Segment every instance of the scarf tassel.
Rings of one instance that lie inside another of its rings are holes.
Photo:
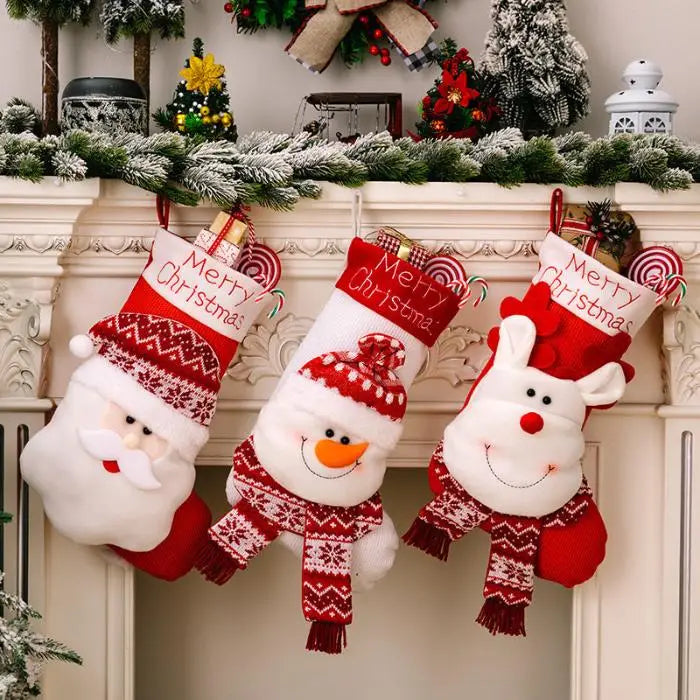
[[[484,603],[476,620],[479,624],[488,629],[491,634],[495,635],[499,633],[512,636],[526,636],[525,627],[525,605],[508,605],[498,598],[487,598]]]
[[[208,580],[218,585],[222,585],[230,579],[240,567],[239,563],[235,560],[212,540],[208,539],[198,553],[195,563],[195,568]]]
[[[448,557],[451,540],[448,534],[443,530],[423,520],[420,517],[415,519],[409,531],[404,534],[402,539],[407,544],[416,547],[430,555],[435,557],[442,561],[446,561]]]
[[[346,634],[346,624],[322,621],[312,621],[311,626],[307,640],[306,649],[310,651],[319,651],[331,654],[340,654],[343,648],[347,645]]]

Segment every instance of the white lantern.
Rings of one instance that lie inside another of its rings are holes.
[[[673,114],[677,111],[678,103],[665,91],[657,89],[663,76],[660,66],[651,61],[643,59],[630,63],[625,70],[622,77],[628,88],[612,95],[606,100],[605,107],[610,116],[609,133],[643,133],[647,134],[660,133],[672,133]]]

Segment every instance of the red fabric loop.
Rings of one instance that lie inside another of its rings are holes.
[[[171,204],[170,200],[158,194],[156,198],[156,211],[158,220],[160,227],[167,230],[169,225],[170,205]]]
[[[551,231],[558,235],[561,227],[563,216],[563,192],[560,188],[556,188],[552,193],[550,204],[550,231]]]

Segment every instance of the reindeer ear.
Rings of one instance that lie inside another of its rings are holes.
[[[532,320],[525,316],[513,315],[504,319],[500,326],[498,344],[494,360],[494,367],[523,368],[527,366],[536,339],[536,328]]]
[[[580,379],[576,383],[584,402],[588,406],[600,406],[614,403],[622,397],[626,386],[624,374],[621,366],[615,362],[609,362],[590,374]]]

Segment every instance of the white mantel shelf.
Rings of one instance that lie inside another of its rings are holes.
[[[571,700],[670,700],[678,698],[680,553],[681,435],[700,433],[700,207],[700,184],[688,190],[663,194],[632,182],[606,188],[564,188],[567,203],[606,199],[634,216],[645,244],[661,243],[676,249],[684,260],[691,291],[681,307],[659,310],[635,340],[627,358],[637,367],[637,377],[616,409],[593,416],[586,429],[588,448],[584,464],[610,532],[607,560],[594,580],[576,590],[572,615]],[[527,185],[507,190],[490,183],[408,185],[372,182],[356,191],[327,184],[320,200],[301,202],[293,212],[251,211],[258,236],[281,255],[287,303],[281,316],[254,326],[226,375],[210,441],[197,461],[201,468],[229,465],[234,444],[244,438],[293,352],[327,298],[352,236],[389,224],[434,248],[449,250],[463,261],[469,273],[486,276],[490,283],[489,299],[477,309],[465,308],[435,346],[411,393],[404,437],[391,459],[391,467],[424,467],[451,414],[457,410],[487,356],[485,336],[498,319],[498,304],[505,294],[522,294],[537,265],[537,250],[548,228],[551,186]],[[49,178],[36,185],[0,177],[0,420],[5,436],[4,494],[17,494],[17,425],[36,432],[54,401],[60,400],[76,362],[67,352],[68,339],[119,308],[145,262],[156,226],[154,196],[115,180],[60,184]],[[40,504],[32,494],[30,506],[30,600],[44,613],[47,632],[79,649],[86,659],[82,670],[53,665],[47,674],[45,696],[50,700],[133,700],[133,573],[59,537],[43,520]],[[213,219],[216,210],[202,205],[195,208],[173,207],[170,229],[189,238]],[[700,673],[700,594],[691,608],[690,678]],[[17,523],[5,528],[5,564],[10,588],[18,582]],[[18,511],[6,496],[5,510]],[[699,478],[692,496],[700,498]],[[697,692],[682,700],[700,700]],[[698,573],[700,555],[692,563]]]

